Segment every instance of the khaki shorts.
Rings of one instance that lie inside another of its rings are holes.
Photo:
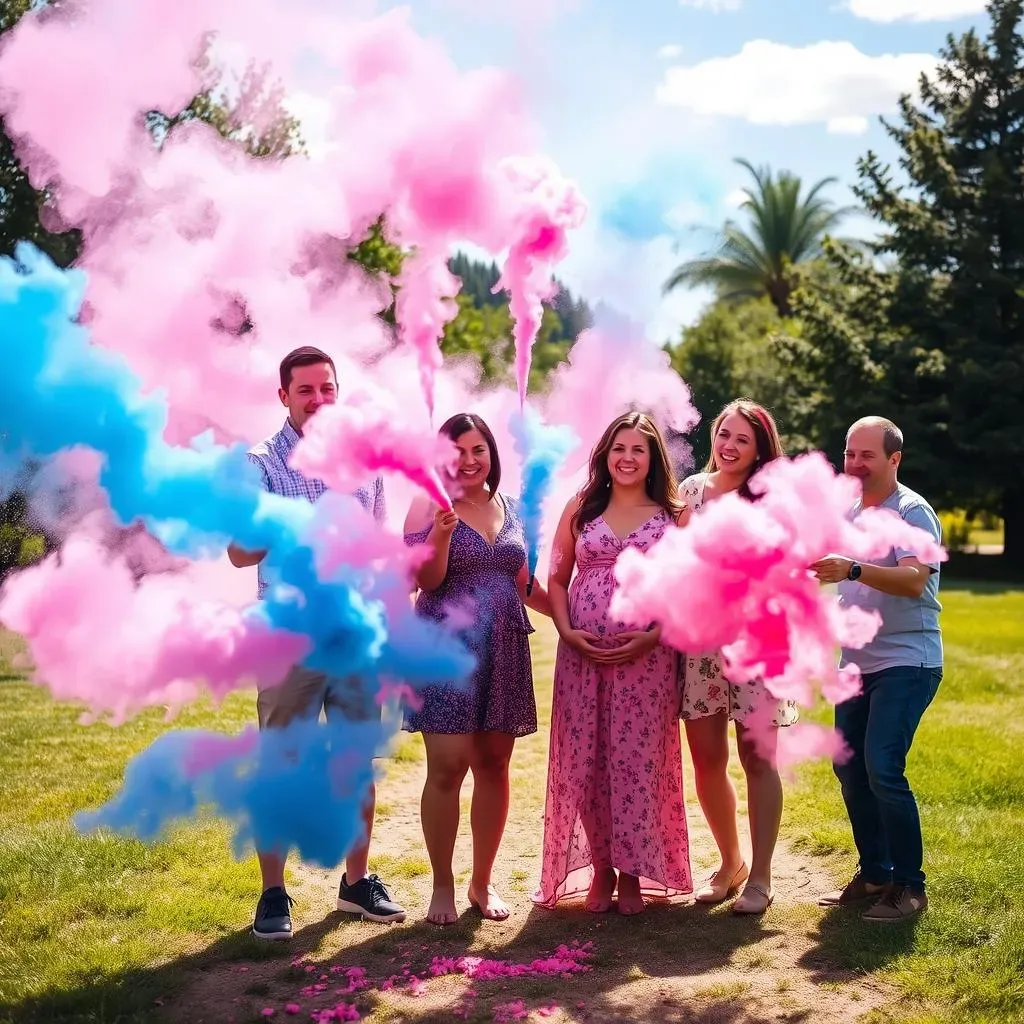
[[[257,700],[257,710],[260,729],[281,728],[300,718],[317,719],[322,709],[329,720],[341,720],[365,722],[381,716],[381,708],[371,693],[354,678],[331,678],[302,666],[295,666],[281,683],[260,691]]]

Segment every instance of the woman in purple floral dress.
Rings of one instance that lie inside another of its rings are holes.
[[[502,836],[509,805],[509,764],[516,738],[536,732],[537,719],[529,641],[532,629],[523,604],[549,615],[546,591],[535,583],[527,599],[527,553],[524,529],[515,500],[498,492],[501,470],[493,434],[479,416],[461,413],[447,421],[439,431],[453,442],[458,452],[457,468],[449,483],[455,511],[439,510],[424,498],[412,503],[404,529],[407,543],[429,545],[430,555],[417,572],[417,612],[451,625],[477,659],[477,667],[467,686],[431,686],[422,693],[422,706],[406,714],[405,729],[423,734],[427,758],[427,775],[421,803],[421,820],[433,874],[433,892],[426,919],[440,925],[455,923],[457,916],[452,860],[459,822],[461,786],[469,770],[474,780],[471,814],[474,864],[467,897],[486,919],[507,919],[510,910],[491,885],[491,873]]]
[[[565,509],[554,541],[549,586],[552,615],[560,636],[555,671],[541,882],[534,901],[551,908],[561,899],[586,892],[588,911],[610,911],[617,888],[619,912],[632,915],[644,909],[644,895],[673,896],[692,891],[683,793],[678,717],[681,694],[677,652],[660,643],[660,629],[635,630],[611,617],[609,607],[615,587],[614,566],[620,552],[631,545],[645,551],[676,523],[683,509],[662,435],[647,415],[632,413],[616,418],[592,452],[588,484]]]

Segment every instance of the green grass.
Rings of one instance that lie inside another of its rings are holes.
[[[71,1020],[100,1024],[152,1019],[154,999],[172,1000],[198,969],[241,963],[254,965],[234,993],[259,997],[273,989],[276,974],[255,975],[260,963],[286,972],[290,953],[254,946],[247,929],[259,881],[255,860],[233,861],[226,828],[207,822],[180,829],[153,847],[123,838],[78,835],[69,822],[75,810],[96,806],[117,790],[126,760],[168,727],[160,715],[149,714],[118,728],[78,725],[76,710],[50,702],[43,690],[19,682],[0,666],[0,1021]],[[1016,880],[1024,854],[1024,591],[989,584],[968,589],[947,584],[943,595],[947,674],[919,732],[908,769],[922,807],[931,908],[915,925],[890,928],[864,926],[854,912],[821,912],[809,902],[774,907],[771,928],[816,931],[816,959],[892,982],[899,997],[878,1020],[967,1024],[1024,1020],[1024,919]],[[622,983],[675,970],[680,951],[726,942],[737,966],[754,974],[770,967],[764,950],[741,948],[758,934],[725,913],[703,918],[653,908],[639,944],[626,919],[601,922],[598,971],[558,1001],[570,1007],[602,977]],[[827,765],[806,765],[789,786],[784,834],[803,849],[828,860],[839,882],[855,865],[851,840],[836,781]],[[542,735],[523,746],[513,765],[513,787],[522,795],[543,786],[552,650],[542,639],[535,658]],[[241,693],[217,709],[205,704],[188,709],[174,725],[236,731],[253,720],[253,695]],[[375,851],[374,868],[407,885],[422,885],[429,866],[423,856],[397,856],[382,838]],[[598,925],[575,913],[570,919],[532,915],[528,931],[541,949]],[[439,942],[434,933],[414,927],[398,936],[366,930],[350,953],[393,957],[393,943]],[[401,737],[394,753],[398,771],[412,770],[423,754],[419,737]],[[490,941],[468,918],[447,935],[456,946]],[[520,893],[530,886],[534,866],[524,860],[511,870],[511,890]],[[560,981],[534,979],[525,995],[560,995]],[[739,989],[701,989],[702,998],[743,999]],[[408,814],[409,805],[391,791],[386,814]]]
[[[1004,542],[1004,533],[1003,529],[996,529],[988,530],[980,529],[971,529],[969,540],[969,546],[1003,546]]]
[[[52,703],[41,689],[7,680],[0,684],[0,953],[0,1005],[15,1004],[46,992],[78,990],[89,977],[111,976],[141,964],[169,959],[194,949],[197,941],[218,939],[228,931],[218,922],[242,919],[250,912],[258,875],[254,861],[238,863],[225,854],[229,841],[226,827],[211,823],[176,830],[166,842],[150,847],[136,841],[102,835],[80,837],[69,822],[73,811],[102,803],[120,785],[124,763],[166,728],[160,715],[148,715],[122,728],[78,725],[75,709]],[[252,701],[239,695],[217,710],[199,705],[184,713],[177,724],[194,727],[215,720],[221,728],[238,729],[252,720]]]
[[[824,949],[857,970],[874,971],[894,983],[908,998],[933,1005],[932,1015],[912,1020],[1003,1021],[1024,1020],[1024,915],[1018,882],[1024,847],[1024,591],[981,585],[965,590],[947,589],[943,595],[946,668],[938,695],[922,721],[908,763],[908,773],[920,805],[925,843],[930,909],[916,924],[883,929],[862,923],[854,910],[827,914],[819,927]],[[837,871],[850,874],[856,860],[838,789],[829,765],[807,765],[787,795],[786,830],[807,851],[836,858]]]

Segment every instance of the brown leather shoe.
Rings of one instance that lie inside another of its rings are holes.
[[[825,895],[819,898],[818,905],[824,907],[830,907],[854,904],[872,899],[876,899],[887,894],[893,888],[890,883],[882,885],[866,882],[859,869],[848,884],[842,889]]]
[[[861,915],[864,921],[879,923],[895,923],[911,919],[928,908],[927,896],[923,890],[915,890],[903,885],[893,887],[874,904],[871,908]]]

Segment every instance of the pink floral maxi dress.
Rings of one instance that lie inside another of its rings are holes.
[[[683,790],[678,716],[681,697],[677,652],[662,644],[632,662],[609,666],[597,665],[560,641],[555,668],[541,881],[533,901],[548,907],[589,890],[595,865],[637,875],[645,895],[667,897],[692,892]],[[621,541],[600,517],[586,524],[576,542],[576,572],[569,589],[569,612],[571,625],[605,637],[634,627],[611,619],[609,607],[616,584],[613,569],[619,553],[628,545],[646,550],[661,537],[671,520],[661,512]]]

